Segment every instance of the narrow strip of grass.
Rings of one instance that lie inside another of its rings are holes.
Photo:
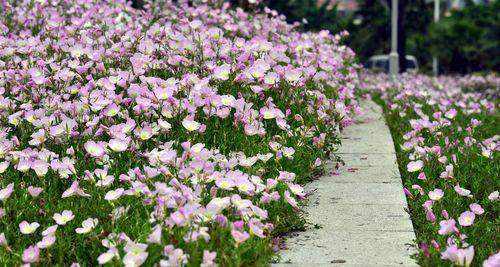
[[[497,200],[493,201],[489,198],[490,193],[500,189],[500,160],[498,151],[493,150],[488,157],[480,147],[481,142],[500,134],[500,112],[490,113],[486,111],[472,114],[466,114],[456,106],[458,113],[451,121],[451,125],[440,127],[436,132],[422,131],[420,147],[426,150],[434,146],[441,148],[441,153],[439,157],[425,152],[424,166],[421,172],[425,173],[425,180],[419,179],[419,172],[408,172],[407,165],[415,155],[415,150],[406,150],[401,147],[408,141],[403,137],[412,130],[411,120],[421,118],[410,105],[398,105],[407,109],[390,109],[390,104],[379,95],[375,93],[374,100],[382,107],[394,141],[400,171],[404,185],[409,191],[407,195],[409,210],[415,229],[419,251],[414,257],[421,266],[453,266],[452,262],[442,258],[443,253],[454,238],[460,247],[474,246],[474,258],[470,266],[482,266],[483,261],[500,250],[500,241],[498,237],[500,233],[500,207]],[[470,204],[479,204],[484,210],[484,214],[476,215],[473,224],[469,226],[463,226],[459,224],[459,216],[470,209]],[[438,188],[444,192],[444,198],[432,202],[432,210],[435,217],[434,222],[431,216],[423,206],[429,199],[428,193]],[[450,219],[455,219],[457,229],[451,234],[439,234],[440,222],[446,219],[446,212]],[[401,100],[408,103],[421,104],[421,110],[433,120],[433,114],[440,111],[437,107],[416,99],[411,100]],[[452,174],[453,178],[447,179],[440,178],[441,174],[450,163],[454,166]],[[457,185],[471,191],[472,197],[461,196],[455,189]],[[480,121],[480,125],[474,128],[470,128],[472,119]],[[443,163],[438,160],[441,156],[442,162],[447,157],[447,162]],[[466,144],[471,141],[471,145]]]

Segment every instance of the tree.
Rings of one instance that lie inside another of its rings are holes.
[[[437,55],[441,63],[441,66],[444,72],[461,73],[466,73],[500,69],[500,42],[498,36],[500,32],[500,1],[495,1],[476,4],[469,1],[463,9],[452,11],[451,15],[442,19],[439,23],[433,24],[430,29],[431,49],[433,53]]]
[[[144,9],[144,1],[142,0],[132,0],[132,7],[138,9]]]
[[[353,23],[349,24],[349,29],[351,36],[348,43],[356,52],[362,63],[366,62],[370,56],[377,54],[386,54],[390,53],[391,11],[392,0],[361,0],[359,3],[359,10],[353,15],[353,20],[361,20],[361,24],[356,25]],[[426,38],[421,38],[427,34],[428,25],[431,21],[432,11],[431,6],[423,0],[398,0],[398,53],[400,56],[400,71],[405,71],[406,63],[404,55],[409,54],[416,55],[420,62],[430,67],[430,53],[427,47]]]

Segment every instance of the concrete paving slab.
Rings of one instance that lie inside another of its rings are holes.
[[[377,166],[392,167],[397,169],[397,163],[395,154],[379,154],[359,153],[339,154],[339,155],[344,162],[349,164],[345,165],[350,167],[369,166]]]
[[[324,235],[320,229],[312,233],[306,231],[294,238],[299,246],[293,246],[287,251],[290,253],[283,253],[281,262],[302,263],[328,264],[335,260],[342,260],[350,264],[365,264],[365,266],[378,265],[388,265],[415,266],[416,264],[411,262],[410,255],[412,251],[409,246],[413,237],[413,232],[364,231],[344,230],[331,230],[328,235]],[[410,242],[406,244],[399,241],[402,239],[409,240]],[[307,253],[300,253],[301,249],[306,249]]]
[[[329,228],[333,230],[351,230],[374,231],[402,231],[413,232],[413,226],[408,215],[401,212],[399,204],[387,204],[378,206],[375,210],[371,205],[359,204],[334,204],[327,206],[317,204],[312,206],[308,211],[310,217],[318,218],[315,221],[316,227]],[[333,221],[326,216],[322,216],[326,213],[333,214],[341,214],[344,219],[343,221],[335,220]]]
[[[284,239],[288,249],[281,251],[281,262],[272,265],[278,267],[312,266],[316,267],[329,266],[417,266],[409,256],[415,252],[410,246],[415,238],[412,224],[409,215],[404,211],[407,207],[390,132],[383,119],[381,109],[370,100],[361,103],[366,114],[357,117],[353,126],[348,128],[342,133],[343,145],[338,152],[345,164],[331,163],[327,165],[327,174],[316,181],[306,185],[305,189],[309,194],[304,208],[308,222],[307,231],[291,233]]]
[[[331,181],[337,183],[357,183],[361,182],[368,183],[400,183],[401,179],[398,171],[384,166],[358,166],[354,167],[348,166],[343,166],[336,170],[332,167],[326,169],[327,172],[325,176]]]
[[[403,192],[402,185],[397,183],[356,183],[333,183],[327,178],[324,182],[316,184],[315,188],[318,189],[314,192],[318,194],[324,204],[363,204],[370,205],[393,204],[397,204],[401,205],[401,202],[407,202]]]

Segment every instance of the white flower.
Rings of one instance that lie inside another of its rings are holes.
[[[71,210],[64,210],[61,214],[57,213],[56,212],[53,216],[54,221],[55,220],[58,225],[64,225],[68,222],[74,219],[75,216],[73,214]]]
[[[82,227],[75,230],[77,234],[83,234],[88,233],[97,226],[98,222],[98,219],[94,218],[88,218],[82,222]]]
[[[30,223],[29,223],[26,221],[22,221],[19,225],[20,230],[22,234],[31,234],[35,232],[40,225],[40,224],[36,222]]]

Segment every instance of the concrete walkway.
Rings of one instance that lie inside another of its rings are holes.
[[[380,107],[371,101],[365,101],[361,104],[365,113],[357,117],[354,125],[348,128],[342,133],[343,145],[339,153],[345,164],[340,170],[340,175],[333,175],[334,163],[330,164],[327,175],[306,186],[306,191],[310,192],[305,209],[309,225],[306,232],[291,233],[285,240],[288,249],[281,252],[281,262],[272,266],[287,267],[298,266],[417,266],[409,256],[414,252],[408,246],[415,238],[412,223],[408,215],[404,210],[407,206],[397,165],[394,147],[389,130],[385,123]]]

